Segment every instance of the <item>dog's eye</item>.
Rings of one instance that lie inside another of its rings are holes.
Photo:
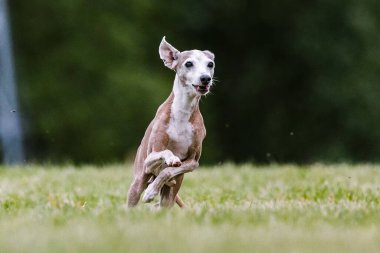
[[[209,62],[207,66],[210,68],[213,68],[214,64],[213,62]]]
[[[185,65],[188,69],[189,68],[193,66],[193,63],[189,61],[185,63]]]

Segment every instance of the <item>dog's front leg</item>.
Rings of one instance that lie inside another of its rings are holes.
[[[143,196],[143,202],[151,202],[158,194],[163,186],[173,178],[181,174],[187,173],[192,171],[198,167],[199,166],[198,162],[194,160],[189,160],[191,161],[185,162],[181,165],[183,166],[177,167],[168,167],[161,171],[156,178],[147,188]]]
[[[165,168],[169,166],[173,167],[177,167],[181,165],[181,163],[180,159],[176,156],[169,150],[162,150],[164,151],[156,152],[151,152],[147,157],[144,162],[145,172],[147,174],[153,174],[153,176],[149,179],[148,184],[152,183],[156,176]],[[175,185],[176,181],[174,179],[166,183],[167,185],[171,187]]]
[[[157,176],[164,166],[165,165],[169,167],[177,167],[181,166],[181,160],[176,156],[169,150],[165,150],[157,152],[151,152],[147,157],[144,162],[145,172],[147,174],[153,174]]]

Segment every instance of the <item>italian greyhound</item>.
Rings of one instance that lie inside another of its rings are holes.
[[[172,92],[163,104],[159,107],[153,120],[148,127],[137,152],[134,164],[134,178],[128,193],[128,207],[133,207],[137,205],[144,189],[143,202],[151,202],[160,192],[161,198],[158,207],[172,207],[175,201],[181,208],[185,206],[178,194],[185,173],[191,172],[199,166],[198,162],[201,156],[202,144],[206,131],[199,107],[200,98],[208,93],[213,83],[214,65],[214,54],[209,51],[192,50],[180,52],[163,38],[159,47],[159,54],[165,66],[176,72]]]

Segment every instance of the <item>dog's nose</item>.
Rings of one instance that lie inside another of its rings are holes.
[[[201,83],[204,85],[206,85],[210,83],[211,79],[212,78],[208,75],[202,75],[200,78]]]

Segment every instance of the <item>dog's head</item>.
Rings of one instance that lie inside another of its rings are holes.
[[[176,72],[182,84],[186,89],[190,89],[194,95],[204,95],[208,93],[213,83],[213,77],[215,64],[214,61],[214,55],[212,52],[208,51],[193,50],[180,52],[166,41],[164,36],[159,47],[159,51],[160,57],[163,61],[166,66]]]

